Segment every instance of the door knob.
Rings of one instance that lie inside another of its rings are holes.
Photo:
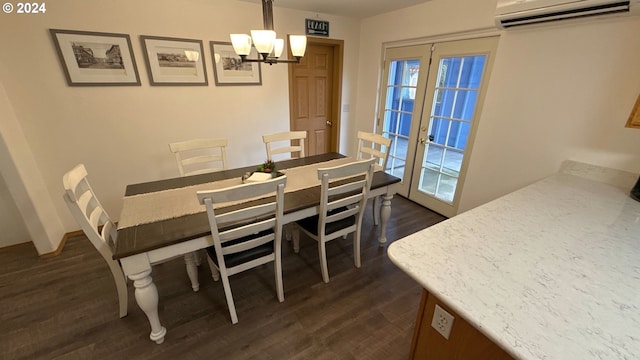
[[[426,143],[426,139],[424,138],[420,138],[419,140],[420,144],[424,145]]]
[[[326,122],[327,127],[328,126],[332,126],[332,121],[328,120]]]

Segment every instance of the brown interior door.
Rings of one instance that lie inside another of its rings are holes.
[[[305,152],[307,156],[326,153],[337,149],[332,143],[336,141],[331,127],[338,125],[334,116],[335,111],[333,102],[334,96],[334,46],[322,44],[309,43],[306,52],[300,63],[292,66],[290,75],[291,83],[290,95],[291,105],[291,122],[292,130],[302,130],[307,131],[307,140],[305,144]]]

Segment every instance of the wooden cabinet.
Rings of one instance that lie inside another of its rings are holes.
[[[640,129],[640,95],[639,95],[628,119],[626,126],[627,127]]]
[[[423,289],[423,291],[413,336],[410,354],[410,359],[433,360],[447,359],[452,360],[465,360],[469,359],[480,360],[514,360],[504,350],[495,344],[434,296]],[[454,316],[453,326],[448,340],[430,326],[436,304]]]

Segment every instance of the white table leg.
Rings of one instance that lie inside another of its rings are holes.
[[[388,193],[382,196],[382,204],[380,210],[381,230],[380,228],[379,245],[380,247],[384,247],[387,241],[386,232],[387,224],[391,214],[391,199],[393,198],[393,194]]]
[[[200,289],[199,288],[198,271],[197,266],[196,252],[191,252],[184,255],[184,258],[186,266],[186,270],[191,282],[193,291],[196,292]]]
[[[129,278],[134,282],[136,302],[146,315],[149,321],[151,328],[150,339],[158,344],[162,343],[166,334],[166,329],[161,325],[158,314],[158,294],[157,289],[152,280],[151,273],[151,269],[147,269],[142,272],[130,275]]]

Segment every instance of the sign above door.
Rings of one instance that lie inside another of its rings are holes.
[[[329,21],[326,21],[314,19],[305,19],[305,23],[306,35],[320,36],[329,37]]]

